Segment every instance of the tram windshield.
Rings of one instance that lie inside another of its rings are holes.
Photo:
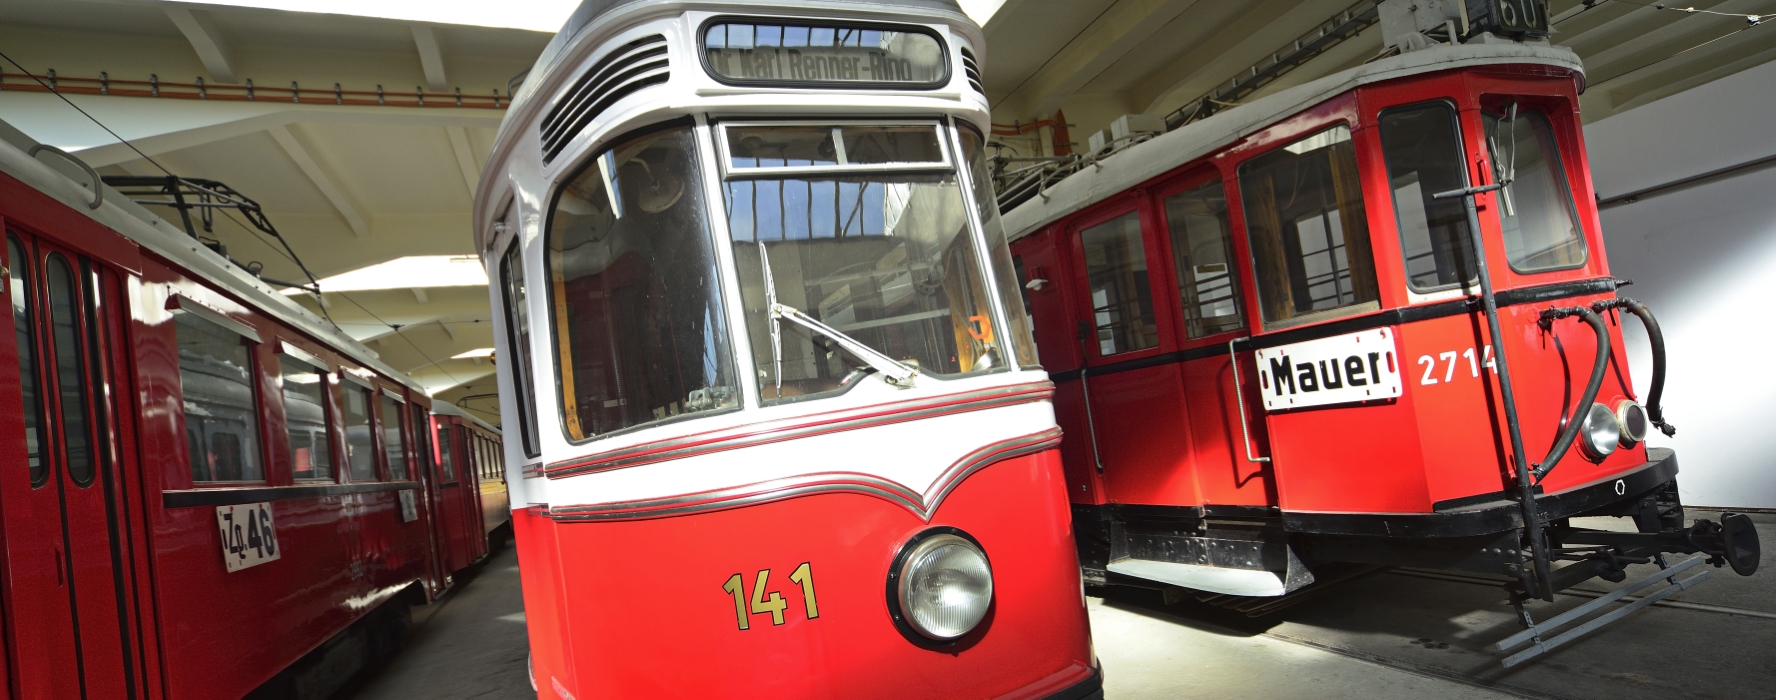
[[[1008,364],[995,338],[986,281],[969,227],[966,203],[941,127],[934,124],[833,126],[745,123],[720,128],[728,176],[722,187],[747,325],[765,404],[843,392],[871,372],[886,369],[867,357],[871,351],[924,375],[949,378],[993,370]],[[772,322],[771,297],[777,304],[798,311],[834,332],[818,332],[798,323]]]

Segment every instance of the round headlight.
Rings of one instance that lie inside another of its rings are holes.
[[[1632,400],[1624,399],[1618,403],[1614,413],[1620,434],[1619,445],[1623,448],[1630,448],[1646,439],[1650,421],[1644,408]]]
[[[946,527],[943,531],[922,533],[909,541],[897,558],[892,588],[897,606],[897,616],[920,635],[935,641],[946,641],[958,638],[973,630],[985,616],[992,602],[993,584],[990,565],[985,554],[976,543],[957,532]]]
[[[1614,452],[1618,445],[1621,435],[1615,413],[1602,404],[1594,403],[1586,413],[1582,423],[1578,442],[1583,452],[1594,461],[1601,460]]]

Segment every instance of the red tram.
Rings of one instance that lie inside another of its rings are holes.
[[[408,607],[446,590],[450,575],[487,551],[482,503],[499,500],[498,433],[438,401],[361,346],[217,253],[109,187],[76,160],[0,124],[0,218],[5,234],[4,287],[11,309],[0,342],[0,583],[6,664],[0,667],[0,686],[12,698],[184,698],[325,697],[367,663],[398,646]]]
[[[531,675],[540,697],[918,697],[1101,698],[1062,483],[1050,383],[1037,366],[986,174],[987,104],[977,77],[982,32],[950,0],[584,2],[530,72],[505,121],[476,196],[476,227],[494,289],[502,403],[513,475],[509,484],[531,644]]]
[[[1605,257],[1578,113],[1584,73],[1572,52],[1537,41],[1508,41],[1477,27],[1466,43],[1433,44],[1300,85],[1182,126],[1082,168],[1005,214],[1042,361],[1054,380],[1068,486],[1087,581],[1201,590],[1203,598],[1282,596],[1347,562],[1437,567],[1512,576],[1523,596],[1541,598],[1597,575],[1620,581],[1626,565],[1698,550],[1746,575],[1757,567],[1757,538],[1743,514],[1686,526],[1676,486],[1676,454],[1643,443],[1654,426],[1673,433],[1658,404],[1666,370],[1658,326],[1646,308],[1622,296]],[[1654,372],[1645,395],[1629,386],[1620,324],[1624,314],[1637,316],[1652,337]],[[1607,533],[1572,526],[1570,518],[1587,515],[1631,516],[1638,533]]]

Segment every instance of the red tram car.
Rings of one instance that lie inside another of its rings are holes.
[[[107,186],[75,159],[0,124],[0,220],[5,234],[4,289],[12,310],[0,337],[0,598],[5,630],[0,686],[12,698],[184,698],[325,697],[369,661],[397,646],[408,608],[446,590],[450,575],[487,551],[482,504],[496,501],[499,433],[427,395],[371,352],[219,254]]]
[[[982,33],[951,0],[741,2],[732,0],[584,2],[530,72],[507,115],[476,196],[476,227],[494,289],[502,407],[514,471],[510,487],[537,693],[542,698],[649,697],[885,698],[889,697],[1102,698],[1067,514],[1048,382],[1035,359],[986,176],[987,104],[977,76]]]
[[[1544,43],[1508,41],[1477,28],[1469,43],[1431,45],[1272,94],[1164,133],[1079,169],[1005,215],[1042,359],[1054,380],[1068,486],[1087,581],[1192,589],[1225,602],[1290,593],[1344,562],[1440,567],[1513,577],[1522,595],[1541,598],[1596,575],[1622,581],[1625,565],[1698,550],[1746,575],[1757,566],[1757,538],[1743,514],[1686,526],[1676,486],[1677,456],[1643,442],[1654,427],[1673,433],[1658,404],[1666,369],[1657,323],[1645,308],[1616,292],[1628,282],[1610,276],[1583,143],[1578,99],[1585,77],[1573,53]],[[1652,337],[1654,371],[1644,394],[1630,386],[1620,322],[1637,315]],[[1571,526],[1570,518],[1587,515],[1631,516],[1638,533],[1606,533]]]

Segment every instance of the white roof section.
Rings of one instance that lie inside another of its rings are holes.
[[[62,171],[63,167],[78,173],[74,166],[54,156],[30,157],[27,152],[38,143],[4,121],[0,121],[0,170],[69,207],[239,299],[257,311],[329,345],[332,349],[422,395],[426,390],[407,375],[380,361],[376,353],[213,251],[112,188],[102,184],[103,202],[98,209],[88,209],[93,195],[84,172],[75,177]]]
[[[1297,86],[1226,111],[1148,140],[1100,161],[1101,167],[1089,167],[1071,175],[1004,215],[1004,225],[1011,240],[1016,240],[1085,207],[1164,174],[1358,86],[1427,73],[1485,65],[1534,64],[1569,70],[1583,76],[1583,68],[1576,54],[1564,47],[1513,43],[1501,44],[1475,44],[1440,46],[1391,57]]]

